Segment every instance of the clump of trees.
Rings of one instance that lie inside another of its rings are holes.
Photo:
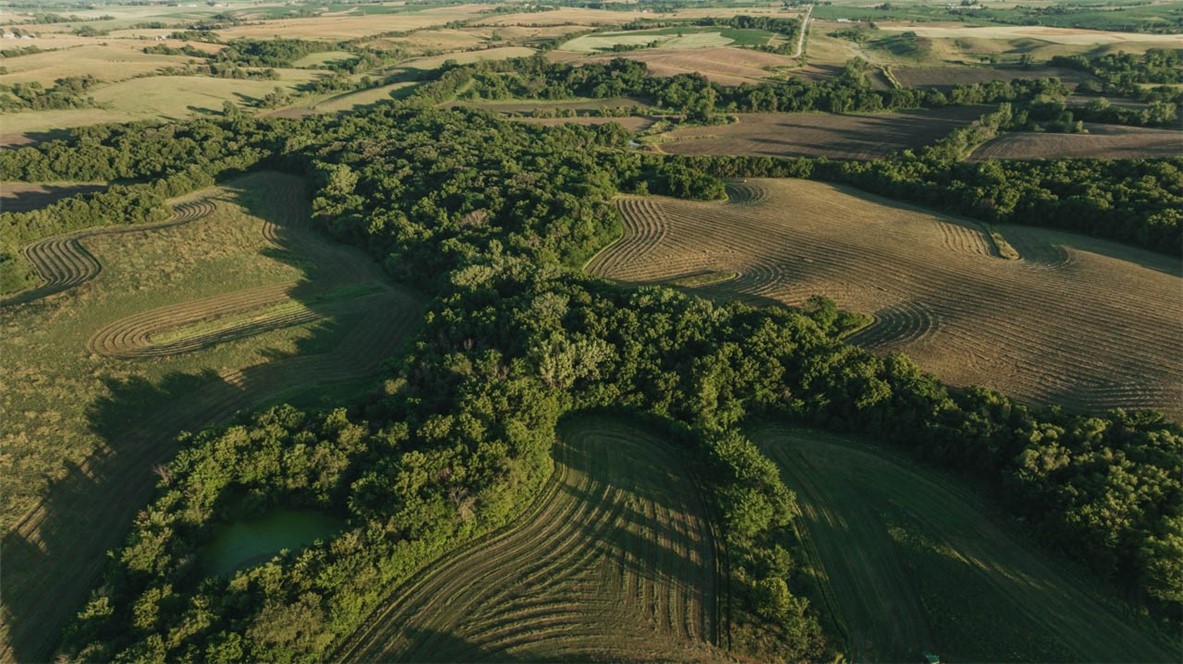
[[[75,76],[56,79],[53,86],[47,87],[36,81],[9,84],[0,84],[0,110],[7,111],[34,110],[55,110],[91,107],[96,106],[95,99],[86,94],[99,80],[88,74],[83,76]]]

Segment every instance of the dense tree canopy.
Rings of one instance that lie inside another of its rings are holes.
[[[1178,610],[1182,429],[1149,412],[1084,415],[1032,409],[985,389],[949,390],[899,355],[879,357],[839,341],[848,323],[823,299],[798,310],[715,304],[665,288],[625,290],[583,276],[574,268],[621,232],[610,197],[625,190],[709,199],[723,196],[721,177],[743,174],[833,179],[993,220],[1057,225],[1173,251],[1179,246],[1179,160],[961,164],[964,148],[1006,119],[1009,108],[929,151],[870,163],[738,158],[674,158],[628,150],[629,134],[615,125],[542,127],[509,123],[482,111],[432,108],[460,89],[505,84],[513,93],[631,95],[633,81],[662,103],[692,105],[719,91],[695,77],[648,79],[637,64],[617,62],[581,71],[534,61],[449,70],[410,100],[349,115],[300,121],[239,119],[150,127],[79,129],[71,140],[0,153],[0,177],[18,179],[125,179],[131,184],[62,206],[122,205],[142,195],[147,209],[181,190],[207,185],[215,176],[260,164],[306,174],[314,181],[313,215],[326,232],[371,251],[396,276],[435,296],[416,345],[393,365],[382,388],[360,403],[313,414],[283,406],[189,438],[68,636],[69,652],[81,658],[111,660],[324,660],[396,584],[444,553],[519,516],[548,476],[556,422],[565,413],[589,408],[623,410],[661,421],[694,461],[695,473],[717,511],[730,591],[726,624],[734,649],[758,659],[823,659],[833,650],[803,594],[792,527],[796,503],[772,464],[741,432],[746,417],[775,416],[896,445],[933,464],[973,475],[1042,540],[1161,607]],[[195,560],[217,525],[279,503],[311,506],[347,518],[346,530],[330,541],[224,577],[205,577]],[[6,243],[74,227],[4,214]],[[814,109],[833,105],[839,88],[814,87]]]

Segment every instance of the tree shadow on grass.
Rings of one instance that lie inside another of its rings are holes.
[[[281,194],[306,203],[306,191],[293,176],[276,176],[263,183],[248,177],[226,185],[233,201],[253,215],[274,223],[270,256],[299,269],[303,277],[287,291],[289,298],[323,317],[295,345],[295,350],[261,350],[259,357],[263,362],[235,370],[170,373],[155,382],[139,375],[104,381],[105,394],[86,406],[87,426],[104,444],[81,465],[69,466],[61,479],[55,479],[39,505],[3,536],[0,574],[3,626],[8,636],[0,645],[0,660],[49,661],[70,618],[81,609],[106,564],[105,552],[119,547],[137,511],[150,500],[160,478],[153,470],[171,459],[179,448],[177,435],[232,421],[236,414],[279,399],[294,397],[315,401],[315,393],[373,382],[385,359],[397,353],[416,328],[424,298],[392,285],[365,254],[317,236],[307,223],[307,205],[276,206],[273,184],[289,184]],[[358,298],[360,315],[351,316],[349,326],[339,324],[341,299],[325,299],[325,291],[350,287],[360,281],[375,287]],[[31,302],[21,306],[70,306],[73,299]],[[19,308],[7,313],[19,316]]]

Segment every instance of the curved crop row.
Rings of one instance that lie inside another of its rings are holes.
[[[102,270],[102,265],[81,243],[85,238],[100,235],[114,235],[147,231],[176,226],[205,218],[216,210],[215,204],[208,199],[177,204],[174,208],[174,215],[169,219],[159,223],[134,226],[104,227],[51,237],[31,244],[22,249],[22,253],[43,281],[42,285],[0,301],[0,305],[6,306],[35,301],[76,287],[96,277]]]
[[[1128,615],[1091,592],[1091,587],[1070,568],[1016,540],[971,498],[936,474],[859,442],[829,434],[764,423],[750,431],[752,438],[781,468],[786,484],[797,493],[803,515],[799,523],[812,569],[830,611],[843,628],[850,658],[861,661],[906,661],[927,650],[967,661],[1008,661],[1022,656],[1041,661],[1169,661],[1172,657]]]
[[[870,348],[906,352],[923,367],[953,384],[984,384],[1033,402],[1054,402],[1077,408],[1154,408],[1178,417],[1183,411],[1183,331],[1176,323],[1183,315],[1178,266],[1149,253],[1110,242],[1032,227],[1001,228],[1022,258],[1013,261],[992,257],[986,237],[977,226],[851,193],[830,185],[798,180],[758,180],[742,183],[744,191],[762,187],[765,197],[742,193],[742,203],[704,203],[653,197],[646,206],[620,203],[630,243],[606,249],[589,272],[628,283],[669,283],[689,274],[738,272],[739,278],[701,289],[718,296],[797,305],[815,293],[831,297],[842,307],[876,316],[876,323],[850,339]]]
[[[136,314],[96,332],[89,343],[93,350],[138,361],[164,350],[179,352],[198,349],[153,347],[151,334],[182,325],[293,299],[293,289],[309,296],[309,308],[320,314],[354,313],[364,300],[368,315],[349,317],[349,324],[335,332],[335,345],[320,354],[279,357],[265,363],[220,371],[217,376],[204,376],[195,387],[121,429],[116,447],[97,452],[72,471],[86,481],[58,483],[41,503],[25,515],[7,536],[4,557],[5,604],[20,607],[20,619],[11,623],[0,659],[12,659],[12,644],[38,642],[55,637],[97,579],[104,565],[104,551],[115,548],[129,521],[149,497],[156,480],[150,469],[170,459],[176,449],[176,435],[183,431],[196,431],[283,395],[295,386],[306,387],[348,381],[377,374],[384,359],[394,354],[421,320],[422,298],[384,282],[380,268],[360,250],[341,246],[315,233],[307,222],[306,198],[300,178],[272,174],[262,194],[269,214],[262,231],[283,251],[289,251],[310,263],[311,280],[232,292]],[[264,319],[221,331],[237,339],[294,321]],[[316,304],[316,293],[333,293],[345,285],[366,283],[368,295]],[[77,515],[85,515],[87,537],[61,537],[61,530]],[[200,346],[227,341],[196,336],[185,339]],[[101,484],[101,509],[94,504]]]
[[[388,603],[340,648],[334,659],[356,661],[479,661],[493,659],[701,660],[713,658],[715,570],[713,545],[697,490],[686,474],[676,451],[643,429],[605,418],[586,416],[564,424],[555,447],[555,474],[535,504],[519,523],[439,562],[393,593]]]

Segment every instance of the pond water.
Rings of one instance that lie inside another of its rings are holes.
[[[306,510],[276,510],[261,518],[233,523],[218,530],[213,540],[202,552],[201,567],[207,575],[216,576],[227,575],[239,569],[264,562],[283,549],[295,550],[312,543],[318,539],[327,539],[342,529],[345,525],[343,520],[319,512]]]

